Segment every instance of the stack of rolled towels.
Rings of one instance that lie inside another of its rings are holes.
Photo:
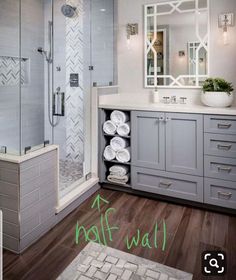
[[[107,180],[113,183],[124,184],[124,185],[128,183],[129,179],[129,173],[128,175],[129,168],[126,166],[118,165],[114,165],[109,168],[109,174],[107,178]]]
[[[128,136],[130,132],[130,128],[129,115],[128,113],[116,110],[115,110],[111,113],[110,118],[110,120],[107,120],[103,125],[103,129],[106,134],[111,135],[118,134],[121,136]]]
[[[130,149],[129,144],[129,140],[121,137],[128,136],[130,133],[130,129],[129,114],[118,110],[113,110],[110,116],[110,120],[107,120],[103,125],[103,129],[105,133],[109,135],[113,135],[117,134],[120,136],[114,136],[110,141],[109,145],[105,147],[103,155],[105,159],[109,161],[116,160],[121,163],[126,163],[130,161],[131,157]],[[110,167],[109,170],[109,174],[107,180],[114,183],[125,184],[129,181],[129,173],[128,175],[129,168],[118,164]]]
[[[129,116],[128,114],[121,111],[116,110],[111,113],[110,120],[106,121],[103,126],[103,129],[106,134],[112,135],[116,134],[121,135],[112,138],[110,142],[110,145],[106,146],[104,152],[104,158],[109,161],[116,159],[118,161],[122,163],[126,163],[130,161],[131,156],[130,155],[130,151],[129,142],[128,140],[121,137],[120,136],[129,136],[130,130]]]
[[[126,163],[130,161],[131,157],[130,153],[130,149],[127,138],[126,140],[120,137],[113,137],[110,142],[110,145],[106,146],[103,154],[105,159],[109,161],[115,160],[115,159],[121,163]]]

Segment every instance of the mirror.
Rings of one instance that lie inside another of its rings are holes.
[[[146,5],[144,13],[145,39],[145,87],[199,87],[208,76],[208,58],[209,18],[209,5],[208,0],[178,0]]]

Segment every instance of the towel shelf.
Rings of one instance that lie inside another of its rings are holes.
[[[117,164],[122,165],[122,164],[127,165],[131,165],[131,162],[123,162],[125,163],[121,162],[120,162],[116,160],[109,160],[111,161],[104,159],[104,162],[108,162]]]
[[[126,136],[121,136],[118,134],[111,135],[109,134],[103,133],[104,136],[109,137],[119,137],[129,139],[132,137],[130,135]]]
[[[130,188],[131,188],[131,185],[129,184],[120,184],[122,183],[118,184],[120,183],[111,182],[107,180],[103,180],[105,181],[102,183],[110,184],[123,187]]]
[[[99,164],[99,171],[100,183],[105,183],[113,185],[121,186],[131,188],[131,175],[127,184],[117,183],[110,182],[107,178],[109,174],[109,168],[113,165],[119,165],[128,166],[129,168],[129,174],[131,174],[131,160],[128,162],[120,162],[116,159],[112,160],[106,160],[103,155],[103,152],[106,146],[110,144],[111,139],[114,137],[118,137],[129,140],[128,141],[129,145],[131,145],[131,132],[126,136],[122,136],[117,133],[113,135],[108,134],[104,132],[103,128],[103,124],[110,119],[111,114],[113,110],[109,110],[103,109],[99,110],[99,119],[100,117],[99,124],[99,138],[100,142],[99,144],[100,148],[99,150],[101,162]],[[129,122],[130,122],[131,116],[131,112],[129,111],[124,112],[128,115]]]

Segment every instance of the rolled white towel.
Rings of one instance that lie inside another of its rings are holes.
[[[114,158],[115,160],[116,154],[116,153],[109,144],[108,146],[106,146],[103,154],[105,159],[109,161],[113,160]]]
[[[126,122],[128,123],[123,123],[119,125],[118,125],[117,129],[117,133],[121,136],[128,136],[130,132],[130,122]]]
[[[106,121],[103,125],[103,130],[106,134],[113,135],[117,132],[116,131],[117,127],[116,127],[115,123],[110,120]]]
[[[126,139],[124,139],[120,137],[113,137],[110,142],[110,144],[112,148],[114,151],[118,151],[127,147],[128,146],[129,146],[128,140]]]
[[[120,150],[116,152],[116,157],[117,161],[124,163],[129,162],[131,157],[130,152],[130,147],[127,147],[127,148]]]
[[[125,123],[125,122],[129,121],[129,114],[127,112],[123,112],[118,110],[114,110],[111,114],[110,119],[111,117],[111,121],[117,125],[117,126],[121,124],[121,123]]]
[[[126,166],[118,165],[114,165],[109,168],[110,175],[111,175],[122,176],[120,177],[127,175],[127,174],[129,170],[130,169]]]
[[[121,176],[112,175],[108,175],[107,180],[114,183],[123,184],[127,184],[129,180],[129,175]]]

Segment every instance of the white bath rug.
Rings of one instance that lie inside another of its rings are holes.
[[[187,273],[152,261],[108,247],[106,247],[92,242],[87,245],[68,267],[64,271],[56,280],[89,280],[93,279],[104,280],[178,280],[192,280],[192,274]]]

